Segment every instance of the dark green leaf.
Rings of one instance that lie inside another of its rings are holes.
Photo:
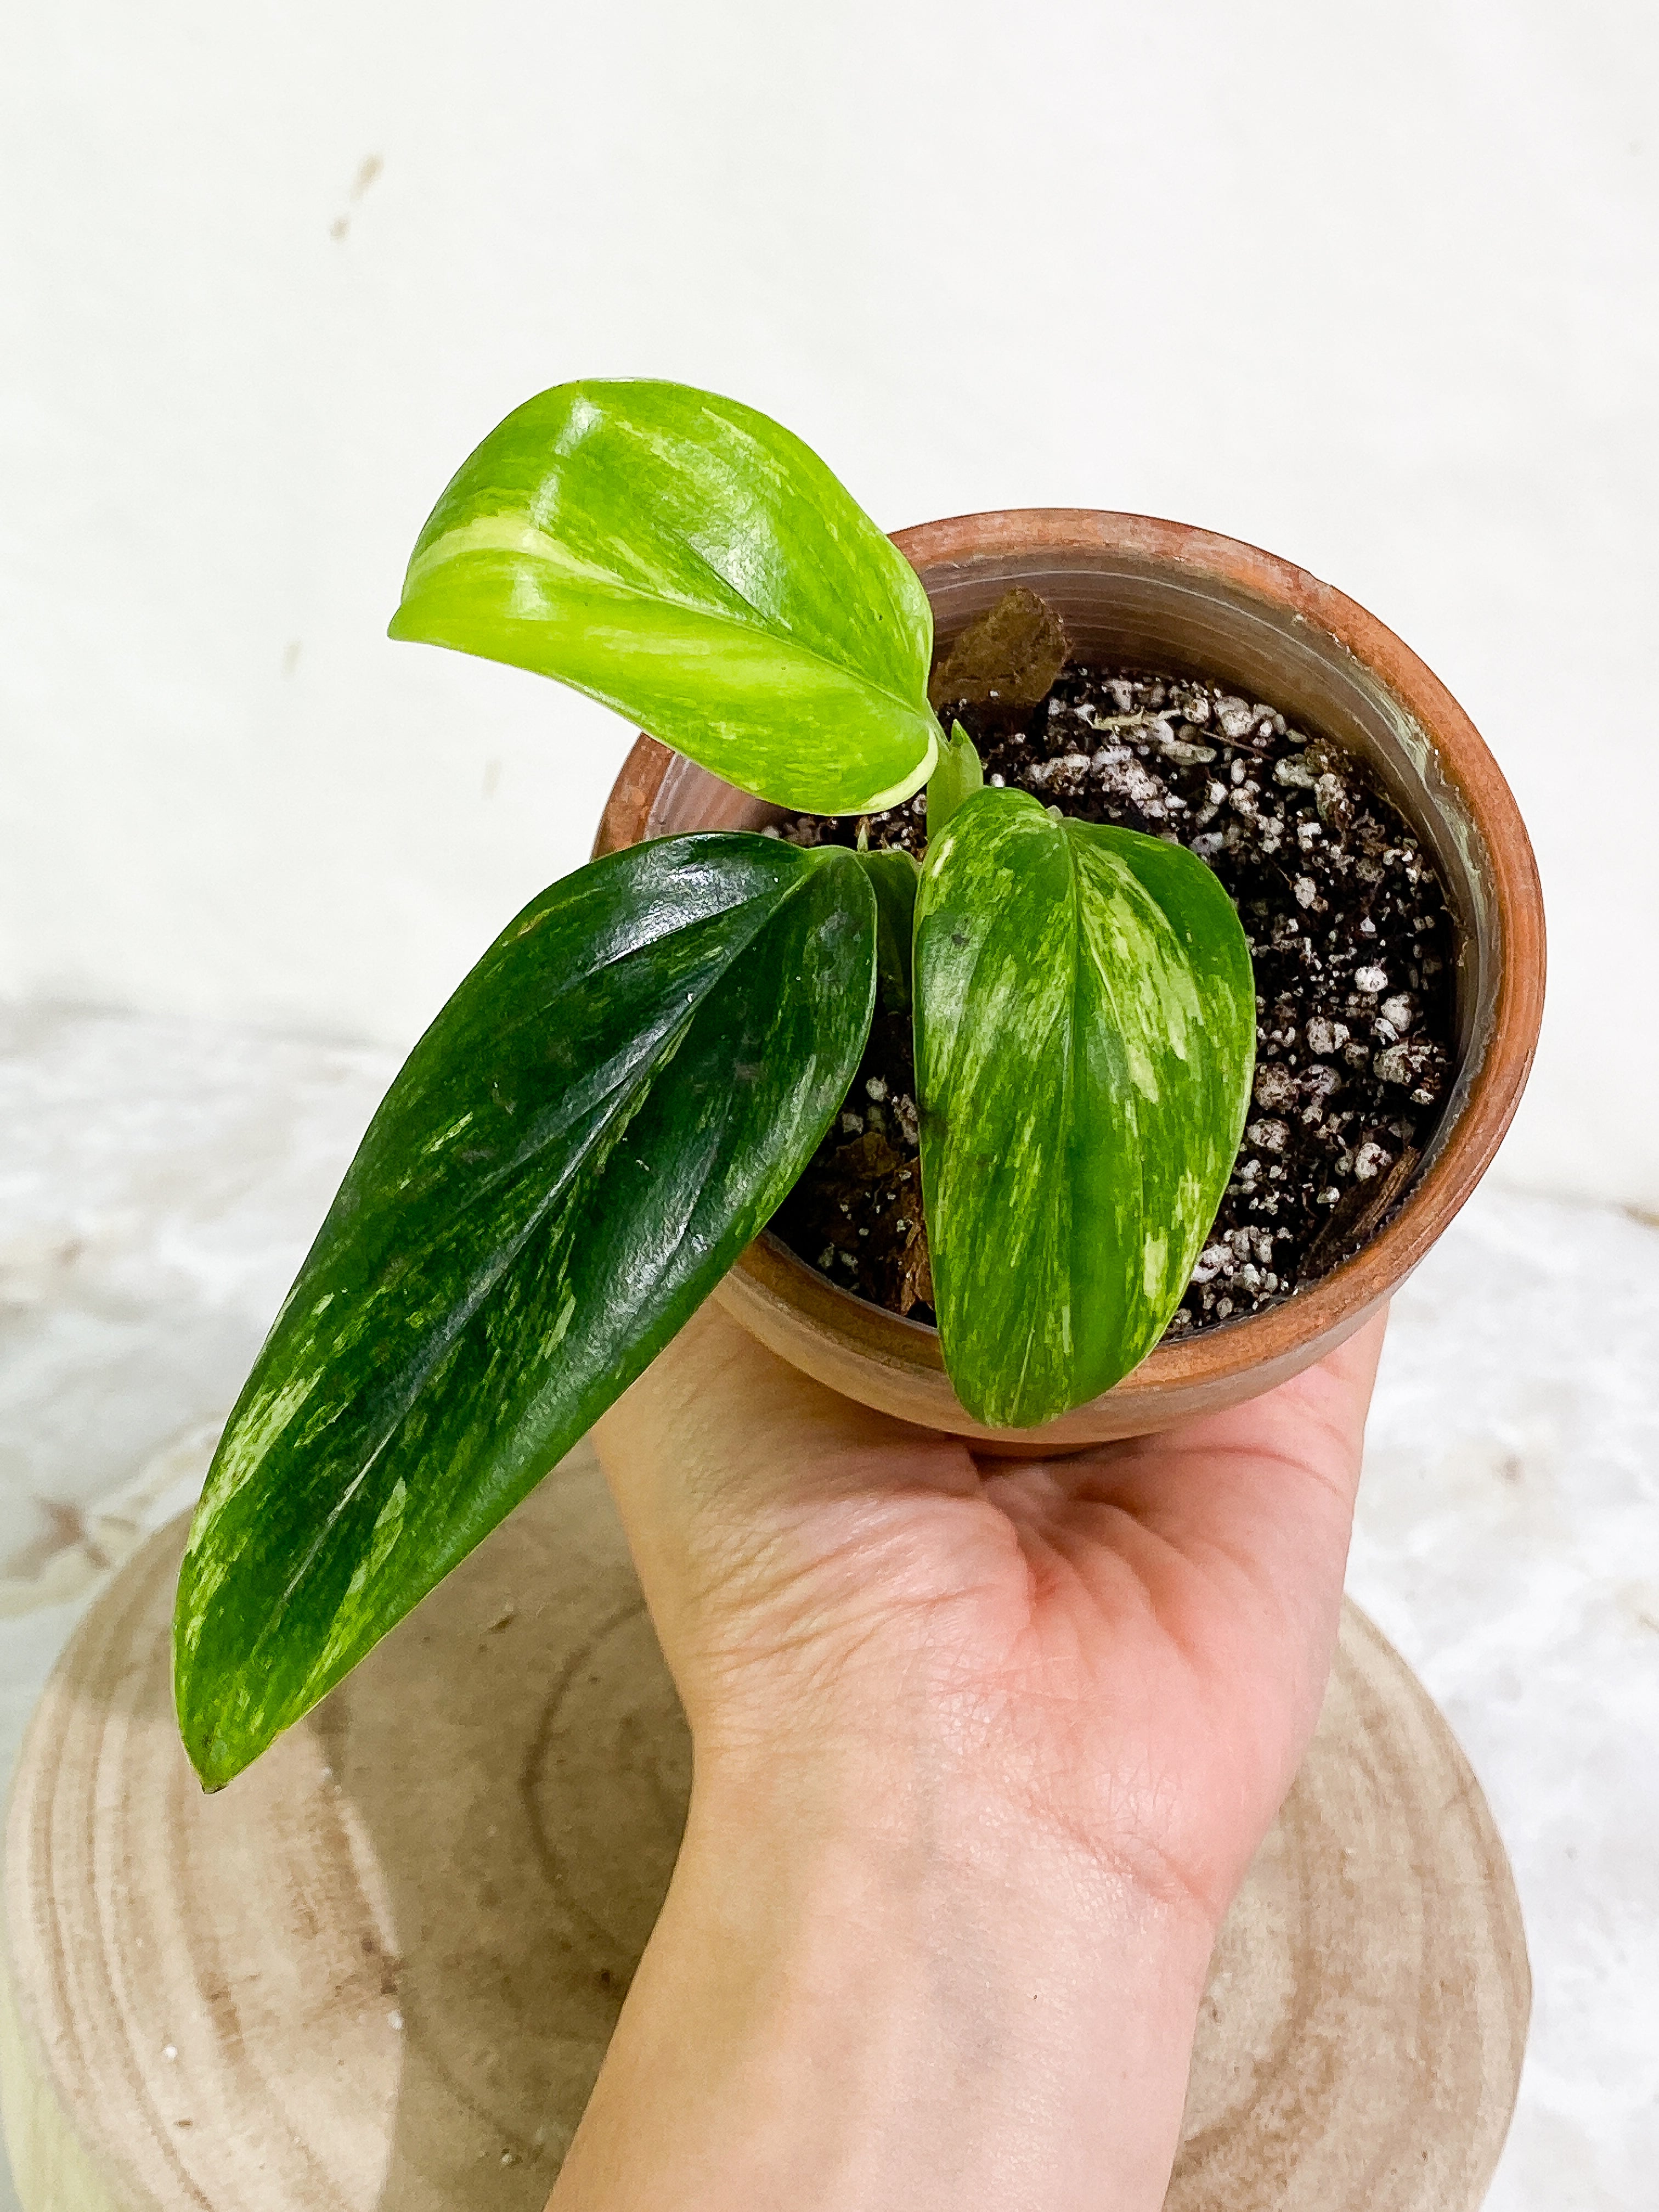
[[[909,565],[808,447],[765,416],[729,400],[672,383],[629,380],[574,383],[543,393],[510,415],[462,465],[428,520],[415,547],[391,635],[455,647],[552,676],[603,702],[738,787],[790,806],[829,815],[880,810],[915,791],[932,769],[939,731],[926,699],[933,627],[927,598]]]
[[[804,850],[755,835],[718,833],[666,839],[600,859],[535,900],[486,954],[423,1036],[381,1106],[228,1423],[195,1518],[180,1580],[175,1628],[176,1702],[188,1752],[210,1788],[228,1779],[325,1692],[506,1514],[650,1361],[762,1227],[811,1154],[855,1072],[872,1015],[875,906],[864,871],[844,848]]]
[[[947,823],[972,793],[984,787],[981,761],[969,737],[958,720],[952,723],[949,744],[944,747],[927,789],[927,832],[930,842],[939,836]]]
[[[901,848],[860,852],[858,857],[870,880],[877,900],[877,956],[878,993],[881,1003],[889,1012],[908,1012],[912,1002],[912,948],[919,869],[915,860]]]
[[[1122,830],[1054,818],[1029,793],[987,789],[967,800],[928,855],[918,898],[915,957],[921,1157],[936,1304],[947,1370],[965,1407],[990,1425],[1029,1426],[1107,1390],[1152,1349],[1180,1299],[1226,1185],[1245,1120],[1254,1062],[1255,992],[1248,945],[1230,901],[1213,874],[1183,848]]]

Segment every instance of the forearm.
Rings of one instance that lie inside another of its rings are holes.
[[[552,2202],[553,2212],[849,2211],[994,2203],[1006,2212],[1153,2212],[1162,2203],[1177,2135],[1210,1935],[1196,1915],[1152,1903],[1090,1857],[980,1808],[933,1803],[878,1783],[848,1803],[837,1788],[793,1801],[787,1789],[713,1779],[699,1785],[676,1878]]]

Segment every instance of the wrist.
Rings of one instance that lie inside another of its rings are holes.
[[[1162,2202],[1179,2128],[1196,2011],[1212,1938],[1200,1914],[1149,1897],[1092,1853],[1010,1819],[1005,1808],[868,1776],[856,1786],[830,1762],[809,1771],[726,1759],[701,1763],[687,1833],[667,1905],[640,1971],[558,2206],[579,2212],[596,2172],[622,2201],[652,2208],[653,2146],[637,2115],[652,2111],[665,2172],[707,2173],[706,2193],[678,2196],[679,2206],[790,2203],[835,2212],[901,2201],[920,2212],[986,2196],[1004,2205],[1153,2212]],[[718,2131],[687,2163],[687,2131],[710,2125]],[[633,2114],[623,2145],[610,2112]]]
[[[811,1838],[841,1838],[859,1852],[929,1882],[1018,1899],[1029,1894],[1079,1918],[1078,1934],[1136,1926],[1207,1959],[1230,1898],[1215,1881],[1200,1881],[1162,1844],[1156,1826],[1158,1793],[1122,1778],[1075,1741],[1057,1757],[1036,1729],[1027,1744],[972,1692],[953,1698],[911,1677],[908,1697],[889,1682],[882,1696],[863,1694],[843,1679],[832,1690],[765,1705],[732,1695],[695,1716],[697,1827],[728,1836],[765,1835],[793,1851]]]
[[[1028,1913],[1059,1948],[1134,1941],[1207,1960],[1218,1928],[1209,1906],[1172,1878],[1123,1822],[1077,1828],[1006,1780],[973,1771],[973,1762],[910,1755],[890,1745],[878,1759],[823,1741],[797,1759],[775,1751],[696,1753],[696,1784],[681,1856],[690,1875],[712,1882],[722,1869],[744,1869],[745,1882],[817,1900],[836,1869],[856,1872],[867,1911],[983,1911],[1016,1920]]]

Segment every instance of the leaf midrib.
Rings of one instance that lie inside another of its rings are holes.
[[[1073,1025],[1080,1021],[1080,1002],[1085,975],[1086,944],[1083,924],[1076,847],[1070,830],[1063,823],[1058,826],[1066,845],[1072,880],[1073,925],[1077,943],[1073,985]],[[1132,1101],[1125,1100],[1128,1115],[1133,1117],[1137,1140],[1133,1147],[1140,1187],[1140,1200],[1138,1217],[1144,1225],[1147,1217],[1147,1190],[1145,1147],[1139,1140],[1140,1115]],[[1126,1031],[1114,980],[1103,963],[1089,962],[1097,973],[1116,1035],[1121,1039]],[[1070,1175],[1066,1179],[1068,1204],[1067,1235],[1068,1283],[1079,1272],[1073,1248],[1075,1231],[1069,1202],[1073,1184]],[[1072,1081],[1068,1079],[1067,1092],[1072,1127],[1075,1129],[1079,1117]],[[1068,1054],[1073,1040],[1068,1034]],[[1121,866],[1112,854],[1114,867]]]

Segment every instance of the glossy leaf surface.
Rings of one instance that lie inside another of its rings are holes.
[[[984,786],[981,760],[969,737],[958,720],[954,722],[927,790],[927,828],[929,842],[937,838],[968,797]]]
[[[1253,972],[1241,924],[1216,877],[1184,848],[1127,830],[1052,817],[1029,793],[987,788],[967,799],[928,854],[917,902],[915,975],[922,1172],[942,1352],[958,1397],[989,1425],[1023,1426],[1045,1420],[1108,1389],[1152,1348],[1181,1297],[1233,1167],[1249,1101],[1255,1044]]]
[[[635,847],[593,862],[527,907],[474,969],[416,1047],[376,1115],[228,1425],[197,1512],[181,1575],[175,1626],[175,1688],[185,1747],[210,1788],[224,1783],[310,1706],[492,1528],[649,1362],[758,1231],[809,1158],[855,1072],[872,1015],[876,902],[853,854],[719,832]]]
[[[727,399],[672,383],[629,380],[568,384],[538,395],[507,418],[470,457],[447,489],[416,542],[390,635],[474,653],[554,677],[603,702],[738,787],[786,805],[829,814],[879,810],[920,787],[934,763],[939,729],[926,698],[932,640],[931,608],[911,567],[808,447],[764,416]]]
[[[911,1008],[914,924],[920,872],[915,860],[901,847],[862,852],[857,856],[871,883],[877,902],[877,956],[878,997],[882,1005],[893,1012],[906,1012]]]

